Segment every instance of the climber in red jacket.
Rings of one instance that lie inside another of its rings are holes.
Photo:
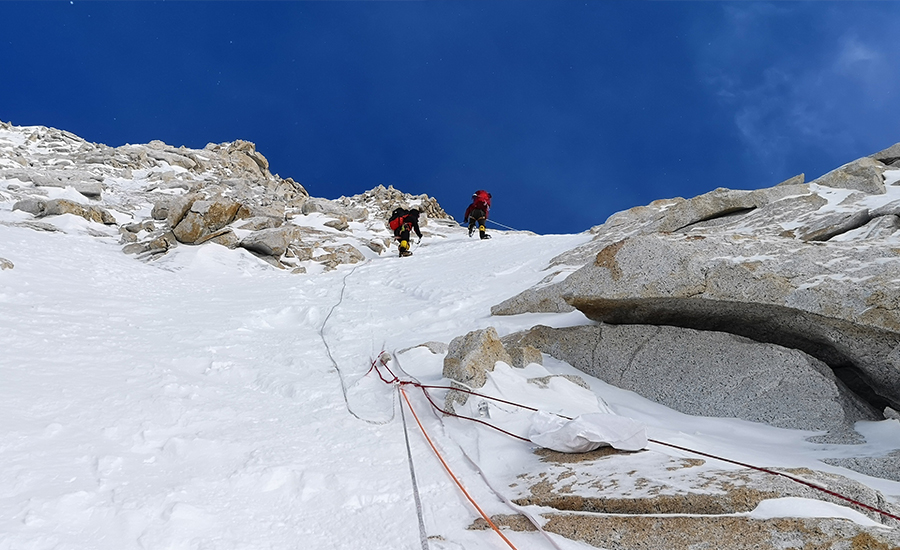
[[[484,190],[477,190],[472,197],[473,201],[466,211],[464,217],[468,224],[468,235],[471,237],[477,224],[481,239],[487,239],[491,236],[486,234],[485,222],[488,218],[492,195],[488,192]]]

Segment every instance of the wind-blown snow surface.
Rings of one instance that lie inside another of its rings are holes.
[[[396,391],[365,372],[381,350],[396,351],[429,341],[445,341],[474,329],[495,325],[501,335],[540,324],[555,326],[589,323],[580,313],[489,317],[489,307],[540,281],[550,257],[587,241],[588,235],[541,236],[496,232],[490,242],[467,238],[463,230],[427,237],[411,258],[375,257],[364,263],[314,275],[292,275],[275,270],[245,252],[212,245],[180,248],[155,263],[145,264],[121,253],[114,239],[87,236],[84,221],[67,215],[56,221],[66,232],[51,233],[0,225],[0,254],[16,265],[0,274],[0,549],[286,549],[421,549]],[[834,456],[841,448],[802,442],[805,433],[722,419],[687,417],[585,376],[613,411],[646,422],[653,437],[768,465],[803,465],[852,474],[817,462],[819,456]],[[420,391],[408,394],[431,437],[475,499],[489,514],[513,512],[489,488],[461,451],[480,439],[480,466],[502,492],[504,476],[532,458],[533,446],[432,414]],[[430,549],[501,548],[506,546],[493,532],[466,530],[478,515],[447,476],[407,412],[412,450]],[[441,383],[441,356],[418,347],[396,356],[404,369],[424,382]],[[900,447],[900,422],[873,423],[867,448],[873,453]],[[552,548],[539,533],[506,533],[521,548]],[[890,495],[900,495],[900,484],[853,475]],[[573,368],[547,358],[547,371],[572,374]],[[584,549],[585,545],[552,536],[561,549]],[[566,393],[559,393],[559,410],[570,404]],[[794,515],[801,506],[793,502],[782,506]],[[830,507],[819,505],[810,514],[827,514]],[[763,511],[778,516],[777,501]]]

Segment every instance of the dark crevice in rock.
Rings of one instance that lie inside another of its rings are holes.
[[[716,212],[715,214],[699,219],[676,229],[673,232],[683,231],[695,225],[724,218],[736,218],[748,214],[756,209],[758,207],[754,206],[752,207],[743,208],[737,207]]]
[[[890,401],[879,395],[871,389],[874,383],[863,371],[851,364],[845,364],[843,365],[829,365],[832,369],[836,377],[848,388],[877,410],[884,410],[885,407],[891,406]]]
[[[848,322],[782,306],[719,301],[700,298],[607,299],[591,297],[567,297],[567,301],[593,320],[611,324],[667,325],[699,330],[725,332],[763,342],[799,350],[822,361],[831,368],[837,379],[873,408],[876,413],[888,406],[896,409],[900,402],[900,381],[895,367],[887,362],[891,351],[900,344],[900,334],[872,327],[864,327]],[[893,394],[885,395],[884,388],[896,388]],[[868,375],[860,366],[863,359],[867,363]]]
[[[844,224],[839,225],[830,230],[824,231],[806,238],[803,240],[810,241],[827,241],[835,237],[864,226],[872,220],[873,216],[867,211],[864,211],[851,218]]]

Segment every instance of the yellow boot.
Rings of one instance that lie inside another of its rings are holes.
[[[409,250],[409,243],[405,240],[401,240],[399,247],[399,256],[402,257],[413,255]]]

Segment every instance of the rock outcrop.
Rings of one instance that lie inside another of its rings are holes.
[[[616,214],[591,232],[596,235],[592,242],[553,260],[556,277],[491,308],[494,315],[581,310],[589,318],[606,324],[665,325],[703,331],[728,332],[760,343],[760,354],[771,344],[797,350],[828,365],[840,383],[850,389],[873,410],[900,407],[900,319],[896,297],[900,292],[900,241],[894,236],[900,224],[899,170],[887,165],[899,145],[870,157],[851,162],[807,184],[798,177],[771,188],[752,191],[717,190],[691,199],[664,200]]]
[[[0,129],[11,137],[0,141],[0,180],[14,180],[21,183],[7,185],[5,190],[15,202],[12,209],[52,221],[56,215],[73,214],[102,225],[116,226],[124,252],[145,261],[159,259],[180,245],[218,245],[247,251],[275,267],[301,273],[315,265],[328,270],[365,260],[367,254],[382,254],[393,239],[384,222],[395,206],[417,207],[424,212],[419,224],[424,227],[430,220],[451,219],[435,200],[425,195],[412,195],[380,185],[360,195],[333,200],[311,197],[303,186],[292,179],[271,174],[268,161],[251,142],[240,140],[207,146],[202,149],[170,146],[160,141],[116,147],[90,143],[70,133],[47,127],[20,127],[4,124]],[[42,222],[20,221],[20,226],[43,230]],[[94,229],[96,236],[112,236],[101,229]]]
[[[880,415],[846,387],[824,363],[800,351],[771,344],[763,344],[729,333],[644,324],[600,325],[556,329],[540,326],[514,336],[520,346],[532,346],[610,384],[628,390],[687,414],[702,416],[734,417],[785,428],[828,432],[827,440],[834,442],[859,442],[852,426],[857,420],[873,420]]]
[[[722,550],[802,548],[833,549],[852,548],[886,550],[899,547],[900,539],[897,530],[874,526],[864,527],[847,519],[827,518],[795,518],[766,514],[765,503],[774,499],[813,499],[844,507],[846,501],[791,480],[795,478],[838,493],[870,506],[898,515],[898,506],[885,502],[884,495],[846,477],[805,469],[782,470],[784,476],[774,476],[756,471],[720,470],[704,459],[670,457],[654,451],[629,453],[602,448],[589,453],[568,455],[543,449],[538,450],[542,468],[517,476],[511,486],[513,502],[521,506],[538,506],[544,530],[600,548],[620,548],[625,550],[714,548]],[[491,518],[495,524],[515,530],[529,531],[535,528],[522,516],[498,515]],[[895,528],[899,522],[864,508],[858,509],[875,523]],[[666,476],[642,476],[647,471],[666,471]],[[488,528],[485,521],[479,519],[471,526],[475,529]],[[795,505],[802,505],[803,500],[794,500]]]
[[[900,289],[895,274],[900,267],[900,254],[888,247],[860,247],[850,243],[831,243],[827,246],[808,245],[791,240],[763,241],[735,236],[677,236],[653,235],[629,238],[601,251],[596,262],[573,274],[567,282],[566,301],[592,319],[609,323],[651,323],[729,332],[760,341],[798,349],[829,364],[843,380],[878,409],[900,404],[900,326],[895,291]]]

